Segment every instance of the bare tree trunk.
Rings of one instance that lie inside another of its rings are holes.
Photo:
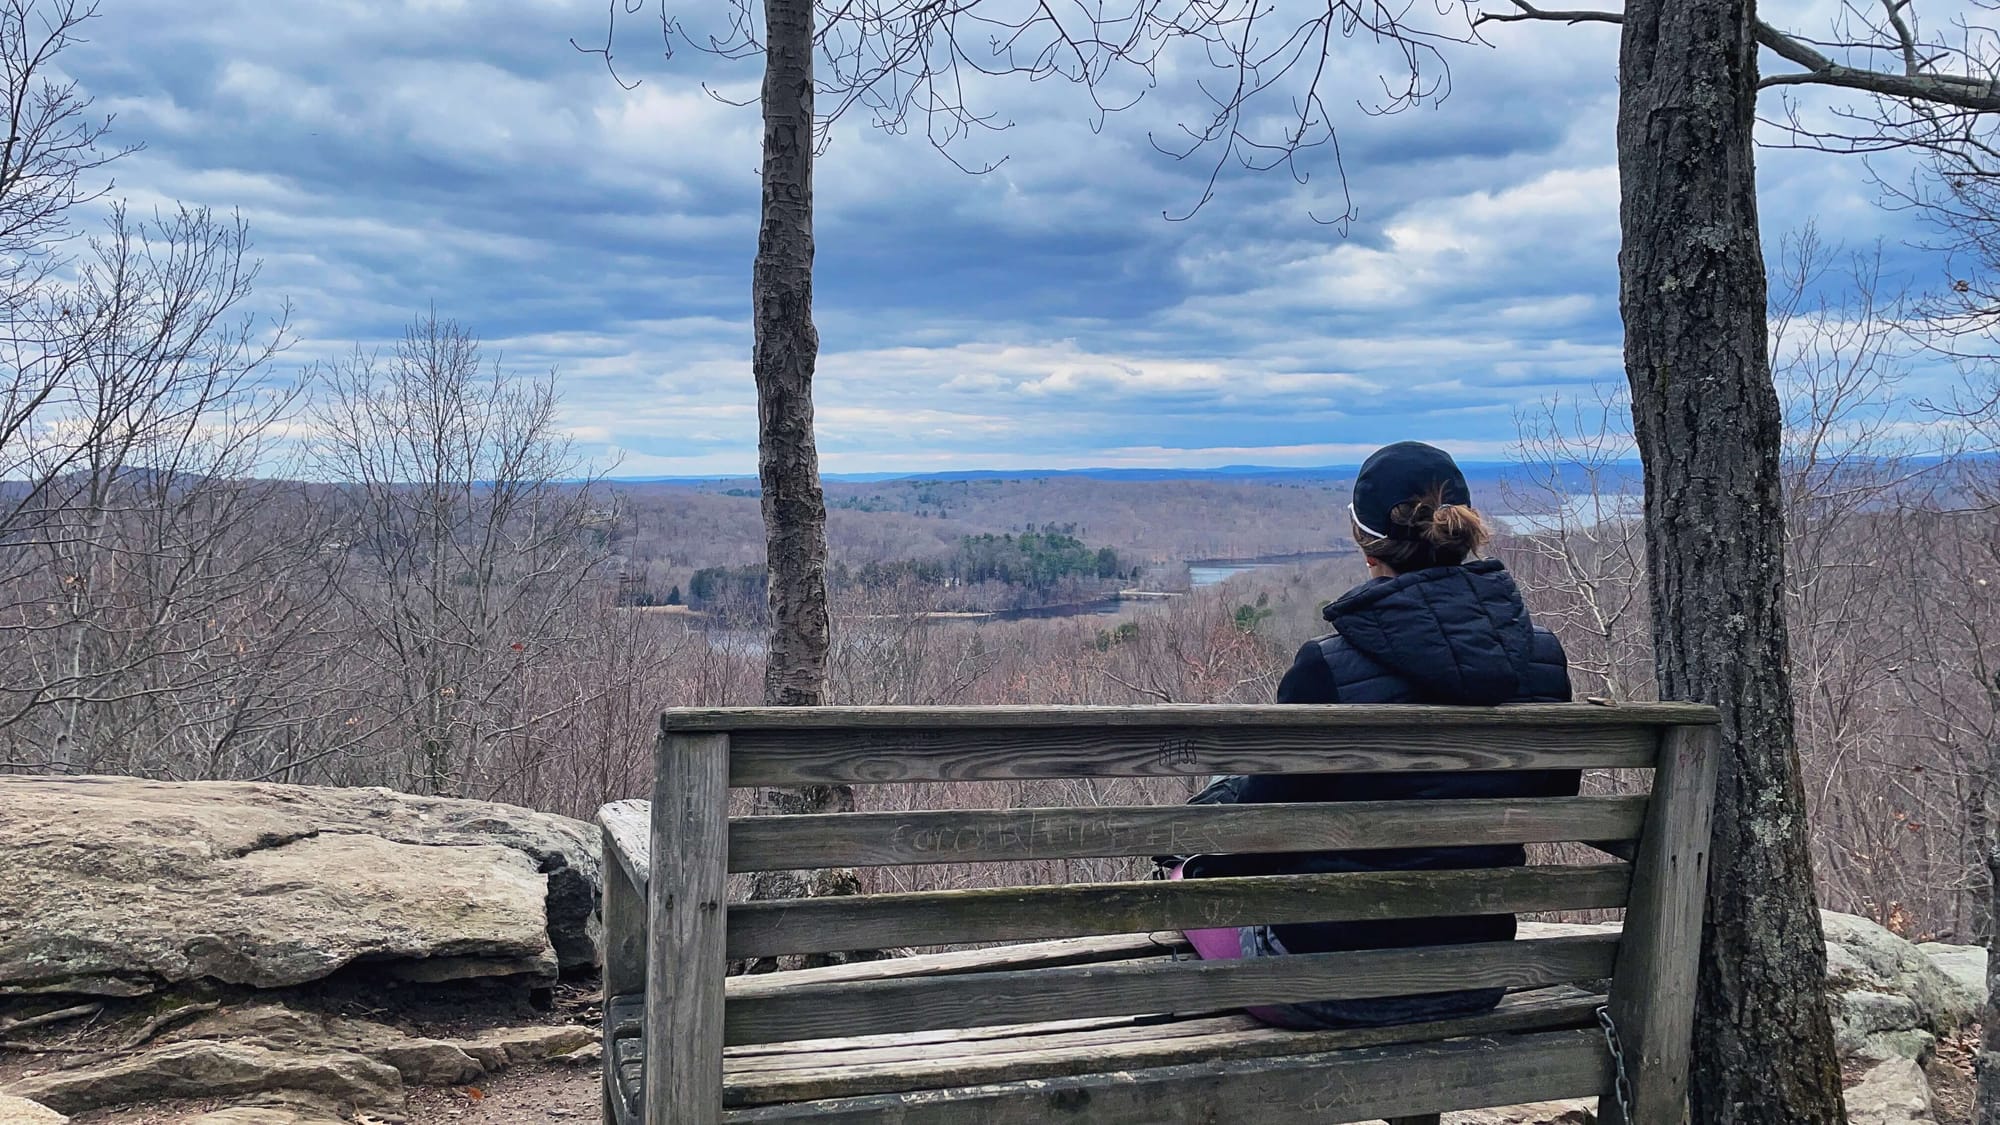
[[[1981,1011],[1981,1036],[1975,1067],[1977,1080],[1972,1125],[2000,1125],[2000,1004],[1996,1004],[1996,995],[2000,995],[2000,953],[1996,953],[1997,942],[1988,938],[1986,983],[1989,995]],[[1989,836],[1984,840],[1986,873],[1989,880],[2000,885],[2000,842]],[[2000,932],[2000,908],[1996,908],[1987,923],[1992,932]]]
[[[764,124],[762,215],[753,279],[754,371],[759,407],[762,508],[766,529],[772,628],[766,667],[765,701],[775,705],[817,705],[823,701],[829,640],[826,576],[825,512],[815,439],[812,387],[819,340],[812,320],[813,222],[812,175],[814,135],[813,0],[766,0],[767,58],[762,97]]]
[[[813,706],[824,702],[830,641],[827,582],[826,515],[815,439],[812,388],[819,340],[812,320],[814,104],[814,0],[766,0],[766,70],[762,90],[764,129],[760,237],[753,275],[754,371],[759,407],[762,510],[766,528],[771,628],[765,675],[765,701],[776,706]],[[823,871],[808,886],[795,872],[764,872],[753,878],[752,897],[762,899],[852,893],[859,887],[852,871]],[[853,792],[848,786],[814,786],[795,791],[766,791],[759,795],[763,812],[790,814],[853,810]]]
[[[1988,736],[1985,760],[1975,774],[1976,789],[1969,802],[1980,812],[1974,846],[1981,850],[1987,891],[1980,900],[1987,913],[1978,921],[1986,936],[1983,942],[1987,950],[1987,999],[1980,1012],[1981,1032],[1978,1054],[1975,1061],[1976,1087],[1972,1125],[2000,1125],[2000,992],[2000,906],[2000,834],[1995,831],[1995,812],[2000,809],[2000,731]],[[1985,684],[1990,710],[2000,716],[2000,676]]]
[[[1657,666],[1662,698],[1707,701],[1722,708],[1726,754],[1716,812],[1712,873],[1691,1081],[1695,1122],[1844,1122],[1839,1073],[1824,990],[1825,947],[1813,895],[1806,812],[1795,739],[1784,606],[1784,529],[1781,468],[1782,412],[1769,369],[1766,316],[1767,288],[1757,223],[1753,138],[1756,61],[1754,5],[1736,0],[1630,0],[1623,19],[1618,143],[1622,196],[1621,298],[1636,436],[1643,459]]]

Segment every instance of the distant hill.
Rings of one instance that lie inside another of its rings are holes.
[[[1246,483],[1265,481],[1303,481],[1326,482],[1352,480],[1359,464],[1302,467],[1235,465],[1207,468],[1141,468],[1103,467],[1070,469],[960,470],[925,473],[825,473],[823,479],[830,483],[871,484],[934,481],[1027,481],[1063,478],[1124,482],[1223,481]],[[729,476],[683,476],[616,478],[620,483],[678,484],[693,487],[755,487],[757,478],[751,475]],[[1520,465],[1501,461],[1460,461],[1461,467],[1473,485],[1519,479],[1524,474]],[[1638,460],[1616,462],[1608,467],[1615,478],[1636,489],[1641,476]],[[1575,466],[1579,477],[1583,467]]]

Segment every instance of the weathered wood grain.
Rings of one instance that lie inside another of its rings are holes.
[[[630,882],[643,893],[647,885],[651,862],[650,849],[651,843],[650,802],[642,800],[624,800],[605,805],[599,809],[597,819],[604,830],[607,865],[614,859],[622,866]]]
[[[1135,855],[1344,850],[1635,839],[1644,821],[1646,797],[1615,796],[1261,805],[1195,805],[921,811],[736,818],[730,824],[730,869],[740,872],[808,867],[1027,861]]]
[[[1666,731],[1655,781],[1655,799],[1634,866],[1634,883],[1624,925],[1625,937],[1609,1006],[1626,1054],[1634,1095],[1633,1122],[1679,1122],[1686,1111],[1694,1002],[1708,873],[1711,819],[1721,754],[1718,728],[1690,727]],[[1613,1125],[1623,1122],[1623,1116],[1607,1088],[1600,1115]]]
[[[978,728],[1118,727],[1122,726],[1299,727],[1322,729],[1392,727],[1473,727],[1505,725],[1563,729],[1632,725],[1715,725],[1720,715],[1712,706],[1671,702],[1604,705],[1574,704],[1528,704],[1486,708],[1431,705],[1343,705],[1333,709],[1274,704],[1019,705],[1011,706],[866,706],[675,708],[663,712],[663,728],[672,733],[710,732],[744,733],[777,730],[891,729],[958,730]]]
[[[729,912],[727,954],[730,958],[882,948],[917,942],[937,945],[1273,923],[1491,914],[1623,907],[1630,879],[1630,865],[1614,864],[1443,871],[1403,871],[1082,884],[886,894],[739,904]]]
[[[734,1125],[808,1121],[821,1125],[1040,1125],[1069,1122],[1093,1125],[1269,1125],[1273,1122],[1309,1122],[1325,1125],[1595,1094],[1602,1087],[1607,1061],[1600,1037],[1589,1029],[1461,1039],[1448,1042],[1147,1068],[917,1092],[834,1099],[732,1110],[726,1119]]]
[[[1009,1044],[1025,1036],[1161,1035],[1199,1034],[1225,1030],[1243,1030],[1247,1015],[1218,1012],[1168,1016],[1114,1016],[1077,1018],[1022,1025],[942,1029],[917,1032],[770,1042],[728,1046],[725,1050],[725,1073],[826,1068],[856,1060],[888,1062],[939,1057],[955,1058],[988,1050],[1011,1051]]]
[[[1588,936],[1512,942],[1299,955],[1231,961],[1143,961],[949,976],[795,986],[757,997],[740,997],[727,1004],[724,1042],[737,1043],[1025,1023],[1076,1014],[1117,1015],[1227,1008],[1266,1003],[1431,994],[1465,988],[1522,989],[1610,977],[1617,951],[1617,937]]]
[[[760,994],[797,985],[1021,969],[1125,960],[1190,952],[1187,940],[1178,930],[1155,933],[1077,937],[805,968],[776,973],[731,977],[726,984],[729,999]]]
[[[646,883],[650,865],[651,834],[649,801],[630,800],[611,803],[599,809],[603,854],[602,938],[603,988],[607,1006],[603,1032],[604,1059],[617,1060],[619,1047],[613,1009],[630,1010],[633,995],[641,997],[641,1012],[646,985],[648,950],[648,911]],[[604,1120],[622,1125],[637,1125],[638,1087],[621,1088],[621,1068],[609,1062],[602,1069]]]
[[[644,993],[647,951],[647,905],[643,884],[635,886],[626,866],[610,859],[618,845],[611,827],[606,823],[602,831],[606,860],[603,866],[602,917],[602,981],[606,997]]]
[[[649,967],[647,976],[645,1107],[646,1125],[715,1125],[721,1118],[726,912],[727,823],[729,736],[716,734],[664,737],[658,757],[651,818],[654,874],[649,886]]]
[[[797,1071],[841,1070],[879,1064],[902,1067],[933,1063],[947,1067],[988,1056],[1010,1056],[1057,1047],[1086,1046],[1097,1048],[1126,1044],[1259,1031],[1261,1024],[1242,1012],[1187,1015],[1124,1016],[912,1032],[759,1044],[729,1048],[725,1053],[725,1082],[735,1082],[739,1076],[772,1075]]]
[[[1092,1030],[1021,1035],[963,1043],[879,1048],[873,1050],[826,1053],[797,1052],[774,1060],[760,1055],[758,1068],[731,1066],[725,1076],[725,1100],[731,1106],[759,1105],[1201,1063],[1437,1041],[1466,1036],[1592,1026],[1599,998],[1570,995],[1511,1000],[1492,1012],[1457,1019],[1393,1027],[1300,1032],[1261,1026],[1244,1016]]]
[[[1520,724],[1357,727],[1294,723],[1268,726],[1100,726],[1012,728],[976,726],[963,729],[855,728],[757,730],[733,736],[731,784],[739,787],[1132,776],[1558,769],[1651,767],[1658,746],[1655,728],[1636,724],[1582,726],[1566,731]]]

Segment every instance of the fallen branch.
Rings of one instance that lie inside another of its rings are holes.
[[[220,1006],[219,1002],[211,1001],[185,1005],[155,1016],[114,1049],[117,1053],[131,1051],[142,1045],[172,1025],[188,1017],[216,1010]]]
[[[94,1016],[103,1010],[103,1003],[90,1003],[17,1019],[0,1018],[0,1036],[18,1031],[47,1025],[71,1019]]]

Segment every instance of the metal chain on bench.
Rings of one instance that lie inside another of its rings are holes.
[[[1614,1093],[1621,1112],[1621,1118],[1628,1125],[1633,1125],[1633,1091],[1627,1068],[1626,1061],[1619,1033],[1607,1006],[1599,1006],[1596,1010],[1596,1015],[1609,1049],[1614,1065]]]

